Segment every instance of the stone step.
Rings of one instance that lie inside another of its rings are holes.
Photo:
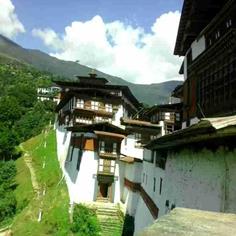
[[[92,205],[92,208],[96,210],[96,213],[101,226],[101,235],[104,236],[117,236],[122,234],[123,226],[123,222],[121,219],[119,207],[115,204],[109,202],[105,202],[105,201],[103,198],[101,201],[97,201],[96,203]]]
[[[114,212],[108,212],[98,213],[97,211],[97,216],[100,217],[100,216],[106,218],[114,217],[115,218],[119,218],[119,217],[118,213]]]

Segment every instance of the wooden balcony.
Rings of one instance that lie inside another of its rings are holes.
[[[104,109],[102,108],[97,109],[99,110],[92,109],[91,106],[86,106],[83,108],[79,108],[75,107],[73,110],[73,113],[76,114],[82,114],[92,116],[97,116],[95,115],[106,117],[112,118],[114,113],[112,112],[106,111],[104,107]]]

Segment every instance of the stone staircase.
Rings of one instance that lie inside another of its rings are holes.
[[[104,236],[120,236],[122,235],[123,225],[123,217],[121,212],[117,204],[110,203],[101,201],[100,202],[96,202],[93,207],[97,210],[96,211],[101,227],[101,235]]]

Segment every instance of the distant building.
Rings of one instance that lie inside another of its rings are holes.
[[[59,97],[60,87],[58,87],[58,86],[54,84],[48,87],[39,87],[37,90],[37,96],[38,100],[44,101],[47,100],[51,100],[57,103],[58,105],[59,101]]]
[[[182,128],[182,105],[184,105],[180,102],[181,103],[165,104],[152,106],[151,108],[146,109],[146,111],[141,115],[144,119],[149,121],[154,124],[159,124],[162,128],[161,136],[172,133],[173,132]]]

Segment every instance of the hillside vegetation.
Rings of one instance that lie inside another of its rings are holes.
[[[54,120],[54,106],[52,102],[42,102],[37,100],[37,87],[50,84],[53,76],[49,74],[40,72],[14,59],[0,56],[0,200],[0,227],[11,220],[17,210],[17,202],[13,192],[16,187],[15,181],[16,169],[14,160],[15,160],[19,157],[21,153],[17,146],[22,142],[31,137],[40,133],[41,131],[49,122]]]
[[[90,73],[92,69],[88,67],[75,62],[69,61],[63,61],[49,55],[38,50],[32,50],[23,48],[12,41],[0,35],[0,52],[5,55],[9,57],[14,58],[20,61],[31,65],[39,70],[49,72],[58,76],[61,76],[70,79],[75,79],[75,75],[86,76]],[[137,84],[131,83],[125,80],[118,77],[109,75],[99,71],[95,70],[98,76],[106,78],[111,84],[124,85],[129,86],[132,92],[137,98],[141,102],[149,105],[160,104],[164,103],[168,101],[168,97],[176,86],[182,83],[181,81],[172,81],[156,84],[147,85]]]
[[[21,144],[24,155],[16,161],[17,170],[17,174],[16,178],[17,184],[15,191],[17,202],[17,208],[20,212],[13,221],[12,229],[13,235],[70,235],[69,216],[68,210],[69,200],[66,186],[64,181],[60,181],[62,176],[57,159],[56,148],[56,142],[55,131],[49,130]],[[40,210],[42,213],[42,218],[40,222],[39,221]],[[35,179],[32,178],[32,171],[35,175]],[[29,163],[31,169],[29,169]]]

